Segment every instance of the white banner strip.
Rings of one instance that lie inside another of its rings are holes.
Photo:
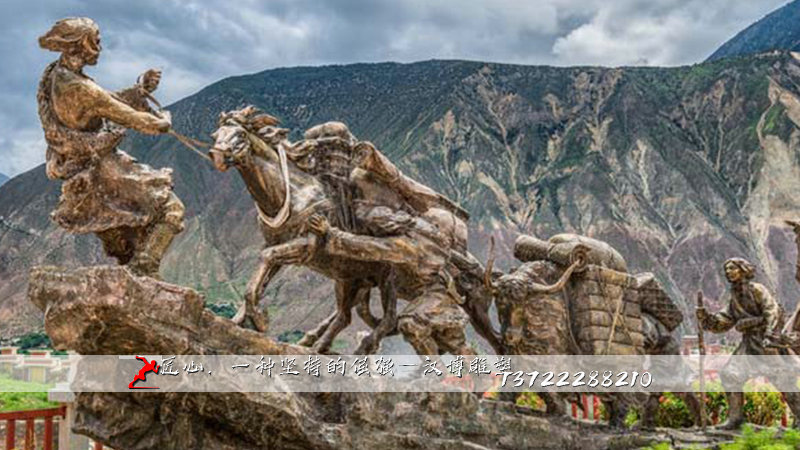
[[[442,392],[459,389],[477,392],[495,391],[574,392],[598,393],[609,392],[684,392],[700,390],[700,356],[599,356],[565,355],[532,356],[462,355],[429,356],[407,355],[343,355],[339,356],[305,355],[109,355],[86,356],[70,355],[61,357],[21,356],[12,364],[0,362],[0,391],[47,391],[57,384],[67,383],[71,392],[124,392],[147,389],[168,392]],[[777,391],[799,392],[800,359],[796,356],[750,356],[712,355],[703,358],[705,389],[735,392],[765,389],[767,382]]]

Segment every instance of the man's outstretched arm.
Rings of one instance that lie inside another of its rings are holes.
[[[106,91],[92,81],[88,80],[73,83],[62,92],[66,101],[70,101],[68,97],[72,98],[74,102],[85,103],[85,113],[90,115],[107,119],[124,127],[148,134],[160,134],[168,131],[171,126],[170,120],[151,113],[139,111],[122,101],[114,94]]]
[[[419,260],[419,250],[412,240],[404,236],[378,237],[366,235],[356,235],[331,226],[325,217],[318,215],[314,215],[309,220],[309,230],[324,239],[325,250],[330,254],[364,261],[385,262],[399,264],[416,264]]]

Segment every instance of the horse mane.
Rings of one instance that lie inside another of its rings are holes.
[[[218,121],[218,126],[222,126],[230,121],[237,123],[248,131],[258,136],[268,144],[273,146],[277,145],[288,137],[290,131],[289,129],[277,127],[280,122],[277,118],[262,111],[253,105],[249,105],[239,109],[220,113]]]

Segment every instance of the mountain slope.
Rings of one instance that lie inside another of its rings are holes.
[[[725,286],[720,265],[729,256],[746,256],[763,268],[759,277],[791,306],[800,293],[793,279],[794,238],[778,221],[800,212],[800,95],[796,82],[800,64],[788,52],[674,68],[553,68],[452,61],[431,61],[412,64],[377,64],[281,69],[222,80],[171,106],[175,129],[206,141],[220,111],[252,103],[279,117],[298,137],[305,128],[328,119],[345,121],[357,137],[373,142],[411,175],[450,196],[472,212],[470,249],[484,259],[489,234],[498,236],[500,265],[512,264],[510,247],[519,232],[545,237],[568,230],[607,240],[621,251],[634,271],[653,271],[688,310],[695,291],[701,288],[710,296],[720,296]],[[165,279],[202,289],[212,301],[237,301],[256,259],[260,244],[252,202],[235,172],[217,173],[169,137],[133,136],[122,146],[153,166],[173,166],[176,190],[187,206],[187,227],[167,256],[163,272]],[[0,214],[11,228],[0,231],[0,336],[18,333],[38,326],[38,315],[24,300],[27,271],[32,264],[87,264],[102,261],[97,240],[90,236],[70,236],[51,224],[46,217],[58,198],[58,184],[46,179],[41,167],[15,178],[0,189]],[[331,284],[310,272],[291,268],[275,279],[267,295],[274,333],[309,328],[333,309]]]
[[[1,186],[10,179],[9,178],[9,177],[2,173],[0,173],[0,186]]]
[[[769,14],[760,20],[754,23],[725,43],[709,57],[708,61],[716,60],[722,58],[754,54],[774,50],[783,50],[800,51],[800,29],[797,25],[800,21],[800,0],[794,0]]]

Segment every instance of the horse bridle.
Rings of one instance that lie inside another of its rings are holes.
[[[268,145],[256,134],[247,129],[248,128],[234,120],[230,119],[224,125],[235,126],[242,130],[245,134],[249,145],[261,146],[261,150],[266,151],[270,148],[278,154],[279,161],[285,192],[283,203],[281,207],[275,216],[269,216],[261,207],[257,202],[255,203],[259,219],[263,223],[267,226],[274,229],[278,228],[284,225],[288,219],[291,213],[291,189],[288,165],[288,158],[285,149],[279,144],[276,149]],[[239,151],[232,157],[225,157],[226,165],[230,161],[235,165],[239,165]],[[262,188],[266,190],[266,183],[260,171],[255,171],[255,175]],[[223,151],[212,146],[210,153]]]

